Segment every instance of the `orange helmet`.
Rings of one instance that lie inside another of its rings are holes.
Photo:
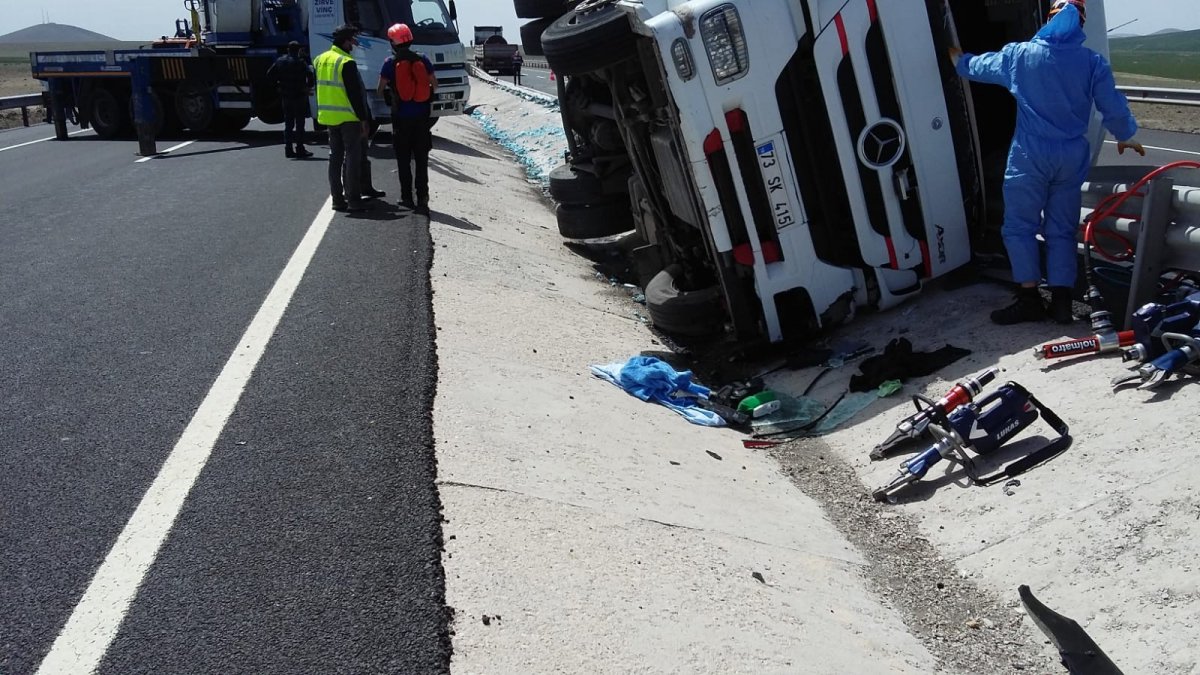
[[[397,44],[407,44],[413,42],[414,38],[411,30],[406,24],[398,23],[393,25],[388,29],[387,34],[392,43]]]
[[[1069,5],[1074,5],[1079,12],[1081,20],[1086,21],[1086,0],[1055,0],[1050,9],[1047,18],[1051,19],[1055,16]]]

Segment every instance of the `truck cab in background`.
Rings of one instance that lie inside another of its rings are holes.
[[[923,286],[999,246],[1003,170],[1015,120],[1015,104],[1000,88],[969,84],[956,75],[945,54],[951,45],[978,53],[1033,36],[1045,16],[1050,0],[660,0],[584,0],[541,33],[541,47],[552,70],[560,75],[560,105],[571,151],[568,164],[551,175],[551,189],[576,202],[559,221],[563,235],[603,236],[634,227],[644,242],[636,252],[651,317],[665,331],[685,334],[724,329],[739,339],[801,339],[850,320],[860,310],[884,310],[918,294]],[[1090,47],[1108,55],[1103,2],[1092,0],[1086,26]],[[625,197],[629,218],[592,220],[596,227],[577,227],[590,213]],[[1097,119],[1093,138],[1097,151],[1102,135]]]
[[[315,56],[329,48],[333,29],[342,23],[354,23],[362,28],[354,55],[367,90],[371,111],[377,122],[390,122],[390,106],[376,92],[381,67],[392,52],[386,29],[397,22],[410,26],[414,36],[413,50],[425,56],[433,63],[438,83],[438,91],[432,105],[434,117],[461,114],[469,99],[470,87],[466,69],[466,56],[456,24],[457,14],[454,0],[445,3],[441,0],[310,0],[313,4],[313,14],[310,19],[309,42],[311,54]]]

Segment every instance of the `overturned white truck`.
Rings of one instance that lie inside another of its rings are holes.
[[[886,309],[918,293],[925,282],[959,268],[981,252],[998,251],[1003,168],[1015,121],[1015,102],[1000,88],[969,84],[956,76],[945,52],[953,45],[978,53],[1031,37],[1045,20],[1049,0],[582,0],[515,0],[519,15],[541,18],[522,29],[527,51],[542,53],[560,78],[559,98],[570,149],[567,163],[551,175],[551,194],[559,203],[559,230],[568,238],[595,238],[635,229],[645,243],[635,251],[652,320],[665,331],[692,335],[726,329],[739,339],[799,339],[852,318],[859,309]],[[1089,2],[1088,46],[1108,54],[1103,4]],[[1097,122],[1093,136],[1097,151],[1103,134]],[[528,42],[541,29],[540,46]]]

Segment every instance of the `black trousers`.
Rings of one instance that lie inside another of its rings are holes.
[[[413,118],[393,117],[393,142],[401,191],[401,200],[412,200],[414,193],[414,176],[413,165],[415,165],[415,194],[417,203],[427,203],[429,199],[428,160],[432,144],[432,134],[430,128],[430,117],[423,117]]]
[[[282,99],[282,106],[284,117],[284,140],[287,147],[296,146],[302,149],[305,143],[306,121],[308,115],[308,96],[295,97],[285,96]]]

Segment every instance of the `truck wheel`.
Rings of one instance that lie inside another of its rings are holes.
[[[99,137],[106,140],[116,138],[124,133],[130,120],[129,111],[122,103],[123,98],[119,98],[114,92],[105,87],[98,87],[92,91],[89,118],[92,126]]]
[[[577,205],[592,204],[614,199],[625,195],[605,194],[600,180],[594,175],[586,172],[574,170],[569,164],[563,164],[552,171],[549,176],[549,191],[552,198],[560,204]]]
[[[634,226],[632,214],[626,200],[619,200],[590,204],[560,204],[555,211],[561,236],[568,239],[593,239],[615,235],[632,230]]]
[[[213,119],[212,123],[209,127],[210,131],[228,133],[235,133],[242,130],[250,123],[252,116],[249,111],[233,110],[223,110],[217,112]]]
[[[542,35],[548,26],[553,23],[556,17],[550,17],[533,21],[521,26],[520,31],[522,48],[527,56],[543,56],[544,52],[542,47],[541,40]]]
[[[517,18],[528,19],[537,19],[545,17],[557,18],[571,9],[574,5],[578,4],[578,0],[513,0]]]
[[[561,75],[578,75],[599,70],[620,62],[634,55],[637,37],[633,32],[626,14],[610,0],[584,0],[576,9],[553,22],[542,35],[542,47],[550,69]]]
[[[676,264],[661,271],[651,279],[645,290],[646,307],[654,325],[664,332],[687,336],[703,336],[718,332],[724,323],[719,287],[715,285],[692,291],[686,291],[679,288],[677,280],[681,275],[681,270]]]
[[[206,131],[212,124],[216,113],[215,105],[211,91],[206,87],[193,83],[184,83],[177,88],[174,101],[176,112],[181,124],[186,128],[196,132]]]

